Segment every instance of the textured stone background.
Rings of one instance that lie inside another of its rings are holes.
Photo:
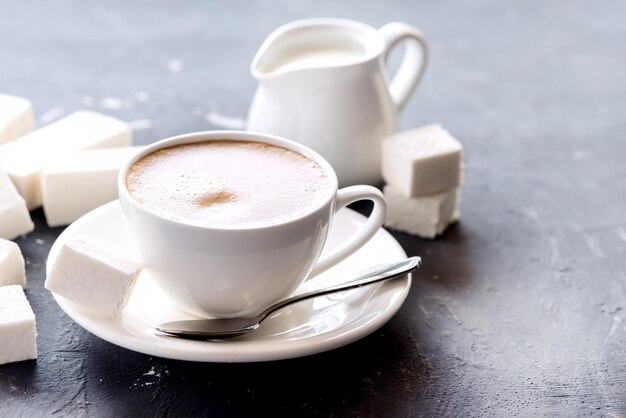
[[[92,108],[136,123],[136,143],[146,143],[175,134],[215,128],[244,118],[256,85],[247,68],[261,41],[277,26],[293,19],[318,16],[348,17],[378,26],[397,19],[420,27],[431,44],[431,61],[422,85],[401,116],[405,129],[439,121],[466,146],[466,180],[463,188],[462,221],[433,242],[394,233],[409,255],[423,255],[424,264],[402,309],[388,324],[364,339],[338,350],[300,359],[254,364],[195,364],[150,357],[119,348],[86,332],[64,315],[43,286],[46,255],[60,229],[47,229],[41,211],[34,213],[37,231],[18,241],[28,261],[29,297],[38,318],[40,358],[36,361],[0,366],[0,416],[81,415],[231,415],[376,416],[585,415],[626,416],[626,78],[626,4],[622,1],[457,1],[315,2],[89,1],[0,1],[0,91],[31,97],[41,123],[78,109]]]

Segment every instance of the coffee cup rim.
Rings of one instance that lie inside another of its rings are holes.
[[[249,131],[223,130],[215,130],[211,131],[202,131],[179,135],[163,139],[148,145],[141,151],[128,160],[119,172],[117,181],[118,185],[118,197],[133,206],[136,210],[157,218],[161,221],[197,230],[234,231],[245,231],[270,229],[299,222],[331,204],[335,197],[338,189],[338,180],[335,172],[330,163],[318,153],[308,147],[296,142],[279,136]],[[328,177],[329,182],[328,193],[326,197],[319,205],[303,214],[283,222],[273,224],[257,226],[212,226],[200,225],[170,218],[156,212],[139,203],[129,192],[126,179],[128,171],[132,165],[145,156],[160,149],[178,145],[218,140],[235,141],[249,141],[265,143],[272,145],[280,146],[299,153],[313,160],[321,166]]]

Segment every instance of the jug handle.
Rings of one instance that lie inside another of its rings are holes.
[[[417,86],[421,79],[428,59],[428,49],[427,44],[421,32],[415,28],[407,24],[399,22],[392,22],[381,27],[379,31],[385,42],[385,47],[383,56],[386,60],[391,50],[401,41],[408,40],[405,52],[400,65],[395,75],[389,85],[389,91],[392,99],[398,110],[402,109]]]

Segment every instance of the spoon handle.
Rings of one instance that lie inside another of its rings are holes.
[[[258,317],[264,318],[273,312],[288,305],[307,299],[328,294],[357,288],[374,283],[395,278],[412,271],[419,267],[421,263],[421,257],[414,256],[376,271],[363,275],[352,281],[342,284],[318,290],[315,290],[294,296],[278,302],[264,310]]]

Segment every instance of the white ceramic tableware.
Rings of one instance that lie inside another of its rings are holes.
[[[211,362],[243,362],[277,360],[303,356],[330,350],[350,343],[371,333],[390,320],[403,304],[411,287],[411,275],[391,281],[306,301],[287,307],[271,316],[256,333],[235,339],[219,341],[195,341],[165,337],[155,333],[155,326],[166,321],[191,319],[195,317],[179,309],[155,282],[150,271],[144,271],[140,276],[126,308],[113,320],[97,317],[61,296],[52,294],[61,309],[75,322],[91,333],[113,344],[149,355],[181,360]],[[344,261],[304,283],[294,293],[298,294],[335,285],[380,266],[404,259],[406,255],[399,243],[382,227],[369,242]],[[48,270],[54,265],[61,249],[73,236],[86,235],[131,257],[136,257],[124,224],[125,220],[117,200],[99,208],[82,217],[64,230],[52,246],[46,263]],[[347,208],[335,215],[323,254],[333,250],[364,225],[366,218]]]
[[[275,136],[239,131],[210,131],[179,136],[154,143],[131,159],[121,171],[118,180],[119,198],[131,240],[141,261],[159,285],[178,307],[196,316],[235,317],[253,316],[268,306],[292,293],[306,279],[322,272],[344,259],[366,243],[379,229],[384,221],[386,206],[381,192],[372,186],[354,186],[338,190],[336,176],[331,166],[318,154],[303,145]],[[304,215],[290,221],[262,227],[211,227],[194,225],[162,216],[144,207],[131,196],[126,185],[127,172],[134,162],[154,151],[165,147],[211,140],[256,141],[281,146],[297,152],[315,161],[322,167],[329,179],[328,195],[322,204]],[[362,228],[336,249],[320,258],[332,219],[336,212],[350,203],[365,199],[375,202],[372,214]]]
[[[292,139],[317,151],[335,168],[341,186],[359,183],[378,184],[381,180],[381,142],[384,137],[396,131],[398,126],[398,113],[406,103],[422,76],[427,58],[427,45],[420,32],[407,24],[396,22],[388,24],[379,29],[352,20],[323,18],[294,21],[278,28],[263,43],[252,62],[250,70],[259,83],[249,111],[247,126],[249,130],[269,133]],[[393,79],[389,80],[385,61],[391,50],[400,43],[406,43],[404,56]]]

